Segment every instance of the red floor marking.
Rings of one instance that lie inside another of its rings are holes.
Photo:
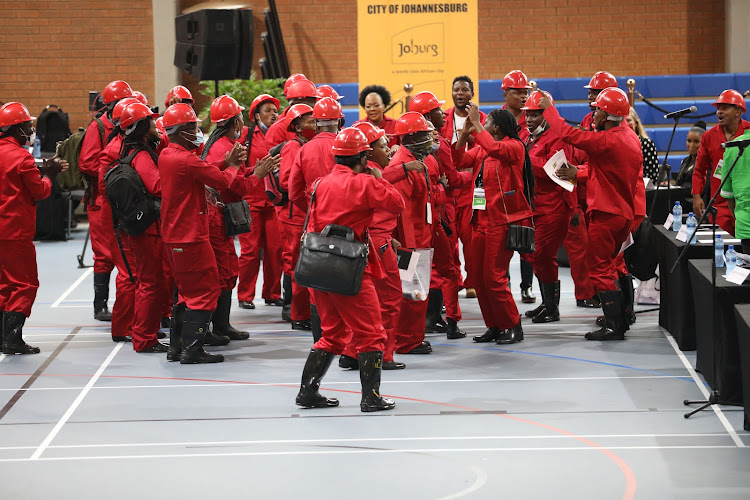
[[[497,414],[496,416],[539,427],[557,433],[571,437],[587,446],[597,449],[616,464],[624,476],[626,485],[622,500],[632,500],[635,496],[637,481],[632,470],[626,462],[612,451],[588,439],[556,427],[515,416],[504,414]],[[234,381],[230,380],[168,377],[111,375],[103,375],[99,378],[136,379],[158,380],[193,381],[237,384],[244,385],[258,385],[259,383],[243,381]],[[426,400],[401,396],[382,394],[386,396],[400,400],[424,403],[454,408],[469,411],[479,412],[484,410],[443,402]],[[65,375],[43,374],[40,377],[90,377],[90,375],[69,374]],[[321,388],[326,391],[353,394],[361,394],[361,392],[341,389]],[[299,385],[281,384],[266,384],[272,387],[283,387],[296,389]],[[30,374],[0,374],[7,376],[30,376]]]

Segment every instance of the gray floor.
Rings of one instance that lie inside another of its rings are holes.
[[[382,392],[398,400],[395,411],[367,415],[359,412],[359,375],[332,367],[323,384],[325,393],[341,398],[340,408],[302,411],[293,404],[310,338],[279,321],[279,308],[258,305],[256,311],[233,310],[233,322],[251,331],[251,340],[216,349],[228,356],[223,364],[188,366],[165,362],[164,356],[136,354],[129,345],[111,343],[107,326],[92,320],[92,278],[88,271],[75,268],[84,233],[78,230],[71,242],[37,244],[41,286],[34,312],[25,331],[28,341],[42,348],[42,355],[0,357],[0,407],[9,408],[0,419],[0,486],[3,499],[166,498],[255,498],[574,499],[750,499],[750,434],[742,430],[742,408],[726,407],[684,420],[684,398],[703,398],[688,366],[694,364],[694,352],[681,357],[658,326],[656,313],[642,314],[625,342],[589,343],[581,338],[592,326],[596,311],[574,307],[568,270],[561,268],[563,321],[543,326],[525,323],[526,341],[506,348],[429,335],[435,351],[430,356],[399,356],[408,369],[384,374]],[[484,332],[476,300],[461,299],[465,328],[472,336]],[[518,277],[517,259],[510,271]]]

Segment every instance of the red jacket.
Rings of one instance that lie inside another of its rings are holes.
[[[157,198],[161,198],[162,196],[159,170],[156,164],[151,157],[146,151],[141,151],[132,159],[131,164],[140,177],[148,193]],[[159,235],[159,223],[150,225],[144,234]]]
[[[265,182],[253,175],[256,163],[268,154],[270,149],[266,143],[266,137],[258,126],[254,127],[250,150],[248,152],[248,161],[238,175],[243,177],[247,176],[249,183],[245,197],[250,207],[259,210],[273,207],[265,193]],[[246,146],[247,136],[249,131],[249,127],[244,127],[242,137],[237,141]]]
[[[162,203],[161,208],[161,230],[164,243],[184,243],[209,241],[208,222],[208,210],[205,189],[205,184],[218,190],[227,189],[233,182],[237,174],[237,168],[228,168],[222,172],[219,163],[208,164],[190,151],[177,144],[172,143],[159,156],[159,169],[161,176]],[[225,163],[223,157],[220,163]]]
[[[391,237],[397,222],[397,215],[387,209],[376,209],[369,229],[371,236]],[[384,171],[378,164],[370,161],[367,166],[372,169],[378,169],[383,171],[383,179],[392,184],[399,182],[406,179],[406,174],[403,168],[388,169]]]
[[[109,202],[106,196],[104,180],[105,175],[111,167],[110,166],[112,163],[120,159],[120,152],[122,144],[122,136],[118,135],[109,142],[101,152],[99,156],[98,190],[101,196],[100,197],[102,206],[109,207]]]
[[[526,116],[525,111],[522,111],[521,117],[517,120],[517,124],[520,126],[519,135],[520,139],[525,143],[527,142],[530,136],[530,132],[527,125],[526,120]],[[504,104],[502,109],[507,109],[507,104]]]
[[[289,140],[283,147],[281,153],[281,161],[279,171],[279,183],[282,189],[289,192],[289,179],[292,167],[303,145],[299,140]],[[297,226],[302,226],[304,222],[305,212],[288,200],[279,212],[281,222]]]
[[[308,203],[311,185],[319,178],[326,176],[332,171],[335,164],[332,148],[336,134],[328,132],[323,132],[318,134],[301,148],[294,161],[289,174],[288,186],[289,199],[301,210],[306,212],[308,208]]]
[[[581,128],[588,131],[592,131],[594,130],[593,125],[593,121],[594,111],[591,111],[591,112],[584,116],[580,123]]]
[[[454,144],[457,140],[453,140],[455,134],[460,136],[461,129],[455,128],[455,107],[450,107],[445,113],[445,123],[440,132],[443,137],[448,141],[450,145]],[[487,116],[484,112],[479,111],[481,124],[484,124]],[[467,144],[468,148],[466,149],[470,149],[476,146],[475,142],[471,144]]]
[[[0,240],[33,240],[36,229],[36,201],[44,199],[50,195],[52,184],[50,178],[42,177],[33,157],[17,140],[10,137],[0,138]]]
[[[222,202],[229,203],[241,201],[250,188],[263,183],[254,175],[246,177],[247,170],[243,164],[238,170],[236,177],[228,189],[219,190]],[[210,164],[217,164],[222,171],[226,169],[225,156],[234,146],[234,142],[225,136],[222,136],[212,145],[206,157],[205,161]],[[263,197],[267,200],[265,194],[265,190],[263,187]]]
[[[576,190],[569,192],[551,180],[543,168],[547,161],[559,150],[563,150],[568,158],[573,158],[573,147],[564,143],[558,135],[551,129],[546,129],[536,140],[528,145],[528,151],[534,173],[535,183],[534,214],[538,215],[563,213],[570,209],[576,208],[577,204]]]
[[[384,115],[381,123],[379,127],[384,130],[390,139],[388,143],[389,148],[400,144],[400,137],[395,135],[395,125],[397,120]],[[364,120],[359,120],[354,124],[362,122],[374,123],[369,120],[366,116]]]
[[[704,133],[701,139],[692,178],[692,194],[701,194],[705,186],[706,178],[706,174],[710,175],[710,184],[711,196],[715,193],[722,180],[713,176],[719,161],[723,159],[724,150],[720,145],[727,141],[723,129],[719,124]],[[734,139],[743,134],[750,126],[750,122],[741,119],[737,130],[730,140]],[[715,206],[726,206],[727,202],[720,194],[715,201]],[[730,165],[724,165],[727,169]]]
[[[79,168],[82,173],[97,179],[99,175],[99,155],[105,146],[100,135],[99,128],[97,120],[92,120],[88,127],[81,145],[79,160]],[[114,127],[105,113],[100,118],[104,126],[104,138],[105,142]],[[95,206],[99,206],[100,200],[100,195],[97,183],[93,183],[90,204]]]
[[[605,131],[595,132],[584,131],[567,125],[554,106],[545,110],[543,115],[553,131],[561,137],[563,141],[588,153],[589,180],[590,178],[588,211],[596,210],[625,217],[629,220],[634,220],[635,198],[637,194],[638,179],[642,170],[643,157],[640,142],[636,134],[628,127],[618,126]]]
[[[276,122],[273,123],[266,132],[265,137],[265,142],[268,150],[281,143],[296,138],[296,133],[288,130],[289,123],[285,117],[286,109],[283,115],[278,118]]]

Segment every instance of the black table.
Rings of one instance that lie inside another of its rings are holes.
[[[690,188],[676,187],[672,186],[668,191],[666,187],[660,187],[657,189],[650,189],[646,191],[646,207],[647,213],[649,213],[656,197],[656,205],[654,208],[651,219],[653,224],[663,224],[666,220],[669,214],[671,214],[675,201],[680,201],[685,215],[692,210],[692,196]]]
[[[734,309],[739,343],[739,350],[742,374],[743,400],[749,403],[745,405],[744,416],[744,429],[750,431],[750,304],[744,304],[742,305],[735,305]]]
[[[713,259],[713,244],[701,244],[691,245],[686,255],[686,259],[680,262],[673,274],[669,274],[671,269],[686,244],[676,240],[677,232],[664,229],[663,225],[659,224],[654,226],[657,231],[657,249],[659,257],[659,273],[660,299],[659,325],[668,331],[675,339],[681,350],[688,351],[696,349],[695,329],[695,319],[692,307],[692,291],[687,263],[689,259]]]
[[[721,404],[735,404],[742,405],[743,400],[738,336],[734,313],[734,305],[750,303],[750,284],[737,285],[729,282],[722,276],[724,269],[717,269],[715,301],[718,310],[716,332],[713,332],[713,309],[711,275],[713,262],[709,260],[693,260],[688,263],[693,292],[693,305],[696,311],[695,318],[697,349],[696,369],[700,372],[711,387],[719,391]],[[713,334],[717,335],[716,346],[719,352],[715,358]],[[715,371],[715,363],[720,364]]]

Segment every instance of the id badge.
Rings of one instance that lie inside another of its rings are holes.
[[[431,204],[429,201],[426,205],[426,220],[427,224],[432,224],[432,215]]]
[[[719,160],[719,161],[714,172],[713,177],[719,179],[720,181],[722,177],[723,159],[723,158]]]
[[[472,204],[472,208],[476,210],[486,210],[486,203],[485,190],[482,188],[474,188],[474,195]]]

